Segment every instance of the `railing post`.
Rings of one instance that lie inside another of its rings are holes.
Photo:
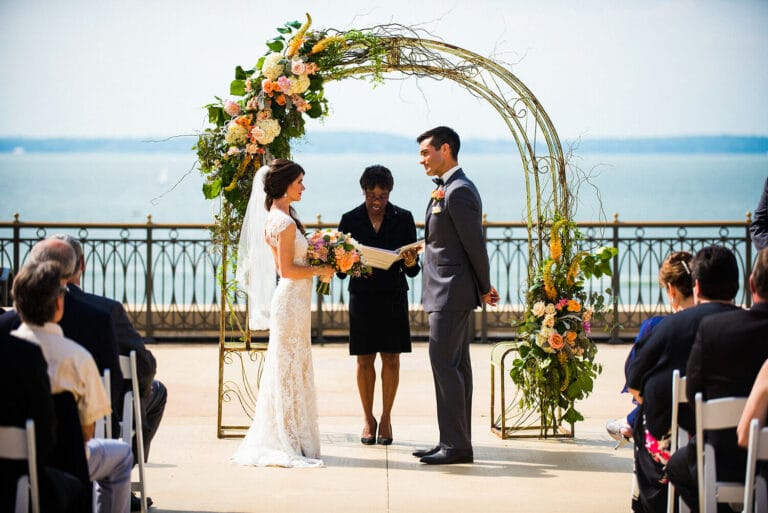
[[[612,241],[613,247],[617,249],[617,253],[612,260],[612,276],[611,280],[612,296],[612,323],[609,342],[613,344],[624,343],[619,336],[619,314],[618,310],[619,302],[619,284],[620,284],[618,251],[619,247],[619,217],[618,213],[614,213],[614,219],[612,231]]]
[[[744,284],[749,284],[749,278],[751,273],[752,259],[752,245],[750,229],[751,223],[751,212],[747,211],[746,213],[745,236],[746,247],[745,248],[745,255]],[[748,289],[745,294],[745,300],[747,308],[751,307],[752,298],[747,285],[744,289]]]
[[[17,274],[20,267],[20,228],[19,213],[14,213],[13,240],[13,267],[12,271],[14,275]]]
[[[486,344],[488,336],[487,308],[485,303],[482,303],[481,318],[481,342]],[[482,219],[483,239],[487,248],[487,214],[483,212]],[[474,313],[473,316],[474,319]]]
[[[153,281],[152,256],[153,236],[152,219],[152,215],[147,215],[146,242],[146,282],[145,286],[146,294],[146,306],[145,310],[146,320],[146,338],[153,338],[152,309]]]
[[[317,292],[316,297],[317,313],[316,342],[324,342],[323,329],[323,295]],[[316,218],[317,222],[318,228],[320,228],[322,223],[321,218],[321,214],[317,214]]]

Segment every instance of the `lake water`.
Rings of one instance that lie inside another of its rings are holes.
[[[0,154],[0,220],[12,222],[14,213],[19,213],[22,221],[98,222],[145,222],[149,213],[155,223],[206,223],[211,221],[214,203],[204,199],[201,192],[202,178],[194,167],[196,157],[191,153],[92,153]],[[616,211],[624,221],[659,220],[705,221],[710,220],[742,221],[746,212],[754,210],[768,172],[768,154],[586,154],[572,162],[591,177],[580,187],[576,220],[599,221],[602,212],[609,220]],[[394,203],[412,211],[417,221],[421,220],[433,185],[425,175],[416,154],[303,154],[298,152],[293,156],[306,170],[304,199],[295,206],[302,219],[311,223],[319,213],[324,221],[337,221],[341,214],[362,202],[358,181],[363,169],[369,164],[381,164],[391,168],[395,178],[395,187],[390,199]],[[524,216],[525,201],[524,184],[518,155],[510,154],[467,154],[460,157],[461,165],[479,188],[489,221],[521,221]]]

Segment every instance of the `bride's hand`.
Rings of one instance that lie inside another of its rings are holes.
[[[317,266],[317,275],[323,278],[330,278],[334,275],[335,271],[334,271],[333,267],[332,267],[328,265]]]

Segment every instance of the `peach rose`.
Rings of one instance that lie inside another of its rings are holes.
[[[572,346],[574,345],[575,341],[577,338],[577,334],[575,331],[569,330],[565,332],[565,339],[568,344]]]
[[[549,346],[556,350],[561,350],[564,346],[564,338],[558,333],[556,332],[551,334],[548,340]]]

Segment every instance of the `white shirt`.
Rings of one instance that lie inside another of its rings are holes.
[[[11,334],[17,337],[36,344],[40,347],[48,365],[48,373],[53,394],[66,391],[71,392],[76,400],[81,426],[90,426],[99,418],[111,413],[111,407],[97,367],[90,353],[80,345],[64,336],[61,327],[57,324],[48,322],[44,326],[40,326],[23,323]]]
[[[456,165],[444,173],[438,178],[441,178],[446,184],[450,178],[454,173],[460,169],[460,165]]]

